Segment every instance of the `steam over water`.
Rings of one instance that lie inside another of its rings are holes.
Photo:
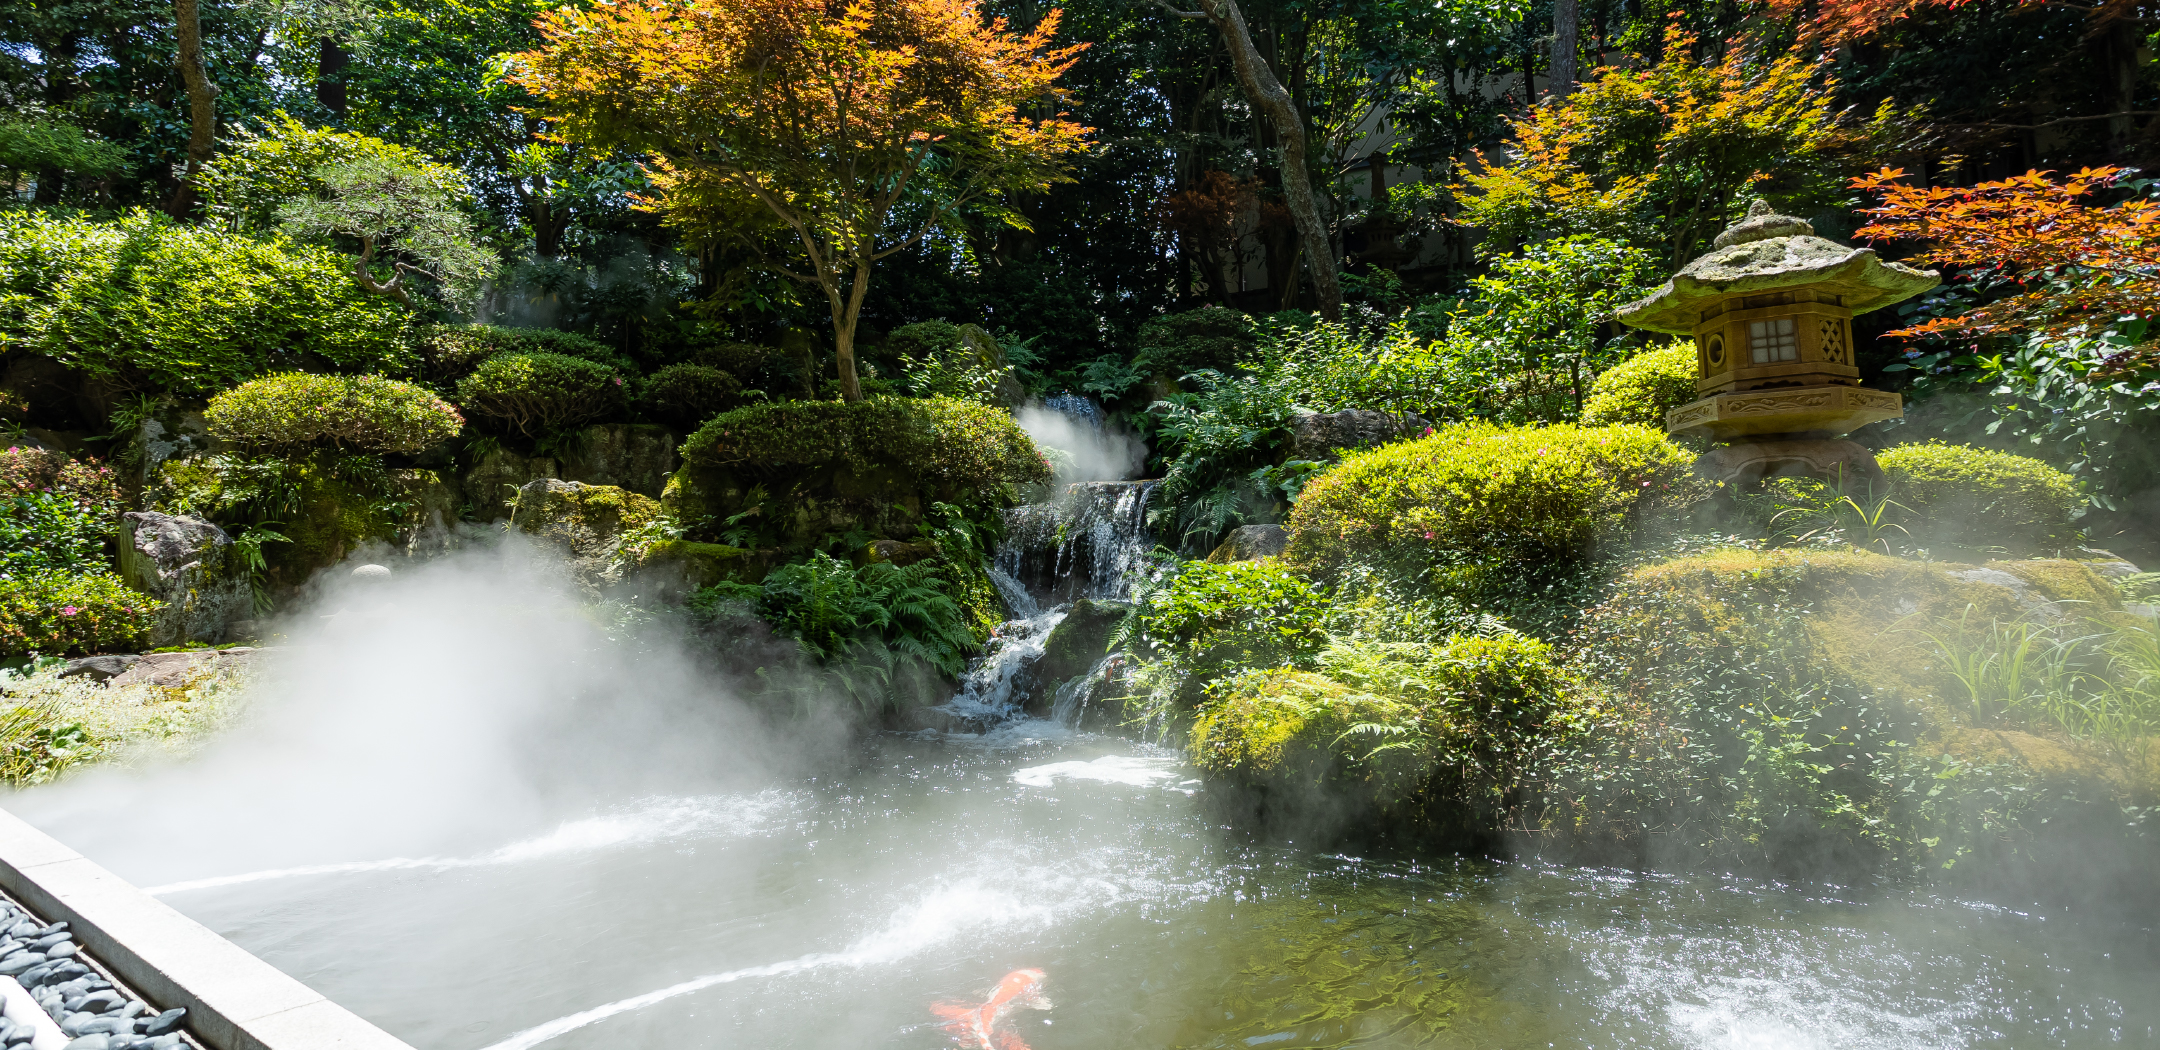
[[[2035,916],[1912,892],[1502,864],[1443,856],[1362,858],[1249,839],[1210,820],[1199,783],[1173,752],[1029,720],[979,736],[884,736],[852,748],[810,726],[773,735],[668,644],[598,646],[595,628],[530,579],[524,565],[468,562],[403,573],[387,595],[332,595],[348,615],[311,624],[263,687],[248,725],[189,764],[93,776],[12,799],[10,806],[182,910],[423,1050],[951,1047],[929,1004],[974,999],[1014,968],[1042,968],[1054,1010],[1020,1013],[1018,1031],[1033,1050],[1137,1048],[1462,1047],[1768,1048],[2112,1047],[2160,1044],[2160,960],[2148,934],[2110,913]]]

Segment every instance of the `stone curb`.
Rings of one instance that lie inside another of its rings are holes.
[[[186,1007],[188,1030],[212,1050],[412,1050],[409,1046],[109,872],[9,812],[0,809],[0,888],[43,917],[69,923],[78,940],[107,968],[159,1008]]]

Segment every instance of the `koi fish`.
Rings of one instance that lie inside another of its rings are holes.
[[[996,1032],[997,1024],[1009,1010],[1017,1008],[1048,1010],[1053,1004],[1040,993],[1045,974],[1039,969],[1020,969],[1007,974],[980,1005],[948,1003],[933,1003],[932,1011],[947,1020],[946,1030],[954,1035],[956,1042],[970,1050],[1029,1050],[1018,1036],[1009,1032]]]

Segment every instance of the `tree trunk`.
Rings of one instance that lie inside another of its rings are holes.
[[[348,89],[343,75],[351,60],[335,36],[325,36],[319,41],[318,70],[314,90],[318,103],[329,111],[335,121],[342,123],[347,117],[349,101]]]
[[[866,296],[871,267],[867,260],[858,260],[853,281],[844,302],[835,288],[828,293],[832,305],[835,334],[836,364],[843,400],[850,403],[862,401],[853,343],[862,304]]]
[[[1554,0],[1554,37],[1548,73],[1550,95],[1556,98],[1564,98],[1575,90],[1578,80],[1579,23],[1579,0]]]
[[[1238,79],[1248,99],[1269,118],[1280,141],[1284,198],[1298,231],[1306,263],[1314,282],[1319,313],[1329,321],[1341,319],[1342,294],[1330,237],[1317,209],[1306,158],[1307,142],[1305,126],[1293,99],[1257,50],[1244,17],[1235,0],[1202,0],[1201,9],[1224,36]],[[1289,281],[1295,286],[1294,269]]]
[[[190,132],[186,170],[180,185],[167,203],[166,211],[176,219],[184,219],[198,203],[193,181],[213,155],[215,122],[215,98],[219,90],[208,78],[202,58],[202,35],[197,0],[175,0],[174,6],[178,39],[178,61],[187,93],[190,116]]]

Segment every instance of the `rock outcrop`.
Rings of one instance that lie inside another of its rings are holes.
[[[164,647],[188,642],[223,640],[230,624],[252,616],[253,598],[248,572],[229,536],[215,524],[198,518],[145,511],[122,514],[119,554],[120,573],[130,586],[165,603],[147,633],[151,647]]]
[[[1292,420],[1288,454],[1291,459],[1318,461],[1336,459],[1338,450],[1374,447],[1400,438],[1420,435],[1431,427],[1429,422],[1413,414],[1398,415],[1370,410],[1347,409],[1334,413],[1301,413]]]
[[[619,488],[548,478],[531,482],[519,489],[509,518],[513,527],[567,554],[573,577],[583,586],[593,590],[620,577],[619,552],[626,535],[658,518],[661,510],[656,500]]]

